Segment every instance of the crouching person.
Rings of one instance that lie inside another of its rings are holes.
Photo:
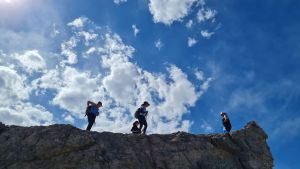
[[[133,126],[131,130],[132,133],[135,134],[140,134],[141,132],[141,131],[138,126],[139,125],[139,121],[135,121],[133,124]]]

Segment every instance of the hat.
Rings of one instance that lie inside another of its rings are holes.
[[[228,113],[224,112],[222,112],[220,113],[221,117],[222,115],[226,115]]]
[[[145,102],[141,105],[146,105],[150,106],[150,105],[147,101],[143,101]]]

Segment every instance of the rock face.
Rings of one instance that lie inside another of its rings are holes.
[[[146,136],[140,135],[124,134],[105,132],[101,133],[84,131],[76,128],[70,125],[53,125],[46,127],[35,126],[31,127],[6,126],[0,122],[0,168],[3,169],[271,169],[273,165],[273,159],[266,141],[267,136],[263,130],[254,122],[250,122],[241,130],[232,132],[231,136],[223,134],[197,135],[181,132],[164,135],[155,134]]]

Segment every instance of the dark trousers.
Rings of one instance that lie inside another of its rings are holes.
[[[144,126],[143,131],[144,135],[145,133],[146,135],[147,123],[145,116],[140,115],[138,119],[140,126],[139,125],[139,130],[142,131],[142,127]]]
[[[88,125],[86,129],[86,130],[90,131],[90,130],[95,122],[95,120],[96,116],[92,114],[88,114],[87,117],[88,115]]]

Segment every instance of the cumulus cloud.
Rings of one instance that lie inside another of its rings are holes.
[[[154,43],[155,47],[159,49],[160,50],[164,45],[160,39],[156,40]]]
[[[26,81],[27,79],[25,76],[19,75],[17,71],[12,68],[4,66],[0,66],[0,98],[1,100],[0,105],[3,106],[10,105],[20,100],[24,100],[28,99],[31,91],[31,88],[26,85]]]
[[[136,25],[132,25],[133,32],[135,37],[136,37],[140,30],[138,29]]]
[[[190,47],[194,46],[197,42],[197,40],[193,38],[189,37],[188,38],[188,47]]]
[[[24,102],[9,106],[1,106],[0,109],[0,117],[2,122],[9,125],[20,125],[25,126],[44,125],[48,125],[53,123],[53,115],[42,106],[40,105],[33,105],[30,103],[22,103]]]
[[[153,17],[155,23],[161,22],[167,25],[171,25],[174,21],[180,21],[186,16],[189,14],[190,9],[194,2],[198,1],[196,0],[150,0],[149,7],[149,9]]]
[[[68,66],[63,70],[62,75],[62,86],[60,86],[58,90],[57,88],[57,93],[53,99],[53,104],[58,106],[71,112],[75,115],[78,116],[82,115],[86,101],[92,98],[95,98],[92,96],[98,93],[99,89],[97,83],[98,83],[99,77],[91,77],[89,73],[87,72],[81,72],[74,68]]]
[[[14,57],[20,62],[27,72],[31,73],[35,71],[42,71],[46,69],[46,64],[44,58],[40,55],[38,50],[28,50],[30,51],[27,51],[23,54],[14,54]]]
[[[33,63],[36,63],[37,67],[41,65],[44,66],[41,58],[37,51],[27,51],[23,56],[20,62],[25,65],[23,67],[19,67],[17,62],[13,62],[9,59],[18,59],[19,55],[15,54],[9,55],[4,54],[8,57],[0,61],[0,97],[1,101],[0,106],[0,115],[1,121],[7,124],[11,125],[13,124],[29,126],[34,125],[47,125],[53,123],[53,118],[52,114],[48,111],[41,105],[34,105],[29,101],[31,93],[33,90],[32,86],[28,82],[29,78],[31,74],[27,75],[21,72],[34,70]],[[33,60],[26,60],[31,58]]]
[[[202,30],[201,33],[202,36],[207,39],[210,39],[211,37],[214,33],[215,32],[209,32],[206,30]]]

